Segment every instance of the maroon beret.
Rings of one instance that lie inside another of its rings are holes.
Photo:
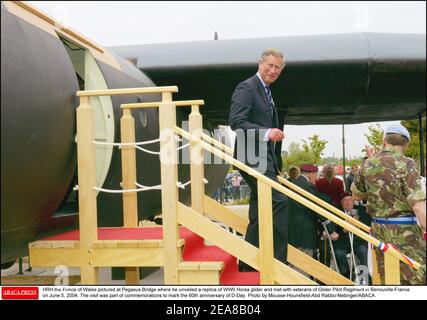
[[[303,164],[301,167],[301,171],[304,172],[318,172],[318,167],[316,165],[308,164]]]
[[[350,196],[352,195],[348,192],[342,192],[339,196],[340,201],[342,201],[345,197]]]

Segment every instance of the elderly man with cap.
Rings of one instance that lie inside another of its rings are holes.
[[[319,217],[316,212],[311,210],[305,206],[289,198],[289,210],[290,214],[289,221],[289,243],[298,249],[311,257],[314,257],[314,252],[317,247],[317,243],[318,235],[317,228]],[[330,202],[330,199],[316,190],[315,183],[317,176],[318,167],[311,164],[305,164],[301,166],[301,174],[295,179],[288,180],[301,188],[320,198],[325,201]],[[337,235],[331,228],[330,231],[335,239]],[[325,221],[323,217],[319,218]],[[329,227],[333,227],[332,223]]]
[[[356,266],[355,256],[358,256],[359,264],[368,267],[367,259],[368,247],[368,243],[364,240],[354,235],[347,230],[339,226],[336,226],[336,231],[339,235],[339,239],[335,242],[334,247],[335,254],[339,272],[346,277],[349,278],[351,274],[347,259],[347,254],[351,252],[351,257],[353,266]],[[351,194],[347,192],[343,192],[340,196],[340,205],[339,209],[349,215],[367,225],[371,225],[371,218],[367,213],[364,205],[359,203],[355,206],[354,200]]]
[[[421,187],[421,181],[419,173],[413,160],[404,156],[410,140],[410,135],[406,128],[398,123],[387,128],[383,143],[384,148],[381,152],[366,159],[359,172],[355,177],[351,188],[353,195],[367,200],[367,212],[372,218],[371,232],[373,236],[379,239],[383,242],[395,245],[399,251],[421,264],[421,268],[417,270],[402,262],[400,264],[401,283],[405,285],[413,285],[426,284],[426,244],[423,234],[426,227],[426,196]],[[382,280],[384,279],[384,257],[376,247],[379,272]]]

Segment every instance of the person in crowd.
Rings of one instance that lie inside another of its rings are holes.
[[[403,254],[418,262],[422,266],[417,269],[413,268],[406,263],[400,262],[400,279],[402,285],[426,285],[426,242],[423,233],[426,229],[426,193],[422,190],[420,176],[414,161],[404,155],[408,147],[410,135],[406,128],[399,124],[393,124],[386,129],[383,144],[383,148],[377,155],[368,150],[368,158],[364,162],[358,174],[356,174],[351,188],[353,195],[366,200],[367,213],[372,217],[371,234],[383,242],[382,251],[390,244],[394,245]],[[384,282],[384,257],[380,249],[375,248],[380,276]]]
[[[317,229],[318,221],[326,222],[327,220],[302,204],[292,199],[289,199],[290,222],[289,223],[289,243],[309,256],[315,258],[315,252],[318,246],[318,231]],[[315,187],[316,177],[317,179],[318,166],[311,164],[305,164],[301,166],[301,174],[294,179],[290,179],[289,181],[315,196],[320,198],[325,201],[329,202],[330,198],[318,192]],[[333,240],[336,240],[338,235],[334,232],[334,228],[333,224],[327,224],[329,229],[327,229]],[[295,269],[308,276],[308,275],[298,268],[294,266]]]
[[[236,140],[234,157],[269,178],[277,182],[277,176],[282,170],[281,145],[285,135],[279,125],[278,111],[275,105],[270,87],[278,78],[286,66],[282,51],[272,48],[263,52],[258,62],[258,73],[238,84],[232,96],[229,118],[230,128],[236,132]],[[285,263],[287,262],[288,210],[288,200],[285,195],[273,189],[272,196],[274,257]],[[259,247],[257,179],[244,171],[239,169],[241,175],[251,189],[249,209],[249,220],[245,240],[257,247]],[[239,261],[239,270],[245,272],[254,270],[243,261]]]
[[[328,197],[334,206],[339,207],[340,200],[339,195],[344,192],[344,187],[343,182],[339,179],[335,177],[335,170],[332,165],[328,164],[323,167],[322,173],[322,177],[316,181],[316,189],[322,194]],[[334,241],[325,229],[325,223],[334,224],[328,220],[325,222],[319,222],[318,228],[319,232],[319,260],[324,264],[329,267],[331,260],[331,253],[334,259],[333,253],[331,250],[331,245],[333,248],[333,243]]]
[[[350,259],[353,267],[356,267],[355,263],[356,261],[355,257],[357,257],[360,265],[366,266],[366,271],[368,265],[367,261],[368,247],[368,243],[364,240],[345,229],[339,226],[336,226],[337,233],[340,235],[334,245],[334,249],[338,267],[340,273],[349,279],[351,271],[348,263],[347,256],[349,254],[351,255]],[[370,226],[371,222],[371,219],[367,213],[365,207],[362,202],[357,201],[357,206],[352,196],[347,192],[343,192],[340,196],[340,205],[339,209],[356,219],[359,220],[366,225]],[[356,279],[353,275],[352,280]]]
[[[300,172],[299,168],[295,166],[291,166],[288,171],[288,180],[290,181],[295,180],[299,177],[300,173]]]
[[[233,192],[233,196],[234,202],[238,202],[237,201],[240,197],[240,190],[241,180],[242,178],[237,174],[235,174],[231,179],[231,183]]]
[[[332,200],[335,206],[340,206],[340,201],[339,196],[344,192],[344,188],[343,181],[334,176],[336,175],[334,167],[331,165],[325,165],[323,168],[323,177],[316,181],[316,187],[318,191],[330,197]]]
[[[346,186],[345,190],[346,192],[350,192],[350,188],[352,183],[353,182],[355,173],[357,172],[359,168],[357,164],[352,164],[351,168],[351,172],[349,174],[346,179]]]

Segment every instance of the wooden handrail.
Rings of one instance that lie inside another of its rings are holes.
[[[358,220],[352,217],[326,202],[315,196],[303,189],[289,181],[280,176],[277,176],[279,182],[308,198],[314,202],[334,213],[349,222],[368,233],[370,232],[370,227],[364,224]]]
[[[117,89],[97,90],[93,90],[77,91],[76,95],[80,97],[101,96],[109,96],[124,95],[141,94],[162,93],[167,92],[174,93],[178,92],[178,86],[165,86],[163,87],[152,87],[130,88]]]
[[[202,139],[203,139],[214,145],[216,147],[226,152],[227,154],[232,155],[233,155],[233,149],[223,144],[217,140],[212,138],[208,135],[204,133],[201,134]]]
[[[121,104],[121,108],[125,109],[148,108],[158,107],[162,102],[160,100],[159,102],[155,102],[137,103]],[[204,105],[204,100],[185,100],[181,101],[173,101],[176,107],[187,106],[197,105],[200,106]]]
[[[327,211],[316,204],[312,203],[292,190],[290,190],[253,169],[218,149],[197,138],[175,125],[175,132],[182,136],[190,141],[197,141],[206,150],[212,153],[236,167],[244,171],[257,179],[262,181],[268,185],[298,202],[344,228],[370,243],[379,248],[381,241],[367,234],[363,231]],[[407,260],[404,255],[394,248],[390,246],[387,252],[401,261],[419,270],[420,266],[419,262],[413,261],[412,265]]]
[[[354,282],[350,281],[349,279],[334,271],[325,265],[311,257],[305,254],[288,243],[288,256],[287,258],[288,262],[294,265],[300,269],[326,284],[339,285],[354,285]],[[243,235],[246,234],[248,223],[249,225],[249,219],[238,214],[234,211],[222,205],[215,200],[204,194],[204,207],[205,213],[210,219],[221,222]]]
[[[364,224],[358,220],[346,214],[335,207],[326,202],[294,184],[289,181],[278,175],[277,177],[280,183],[284,184],[286,187],[290,188],[306,197],[339,216],[350,222],[354,225],[368,233],[370,232],[370,227]],[[229,155],[233,155],[233,149],[210,137],[206,134],[202,133],[202,138],[212,144],[216,147],[223,150]]]
[[[280,183],[284,184],[287,187],[301,194],[325,208],[341,217],[355,225],[359,228],[369,233],[370,231],[370,227],[364,224],[358,220],[346,214],[335,207],[326,202],[294,184],[289,181],[278,175],[277,177]],[[229,155],[233,155],[233,149],[210,137],[202,132],[202,138],[212,144],[216,147],[223,150]]]
[[[182,225],[188,228],[200,236],[205,239],[240,259],[257,270],[261,269],[260,253],[260,249],[256,247],[235,235],[232,234],[199,213],[178,201],[177,212],[178,222]],[[272,266],[272,270],[274,281],[281,284],[317,285],[317,283],[294,270],[273,257]]]

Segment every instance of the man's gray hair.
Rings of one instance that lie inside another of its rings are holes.
[[[284,60],[284,56],[282,52],[278,49],[274,48],[268,48],[262,53],[260,59],[264,60],[267,57],[271,55],[276,56],[274,57],[280,58]]]

